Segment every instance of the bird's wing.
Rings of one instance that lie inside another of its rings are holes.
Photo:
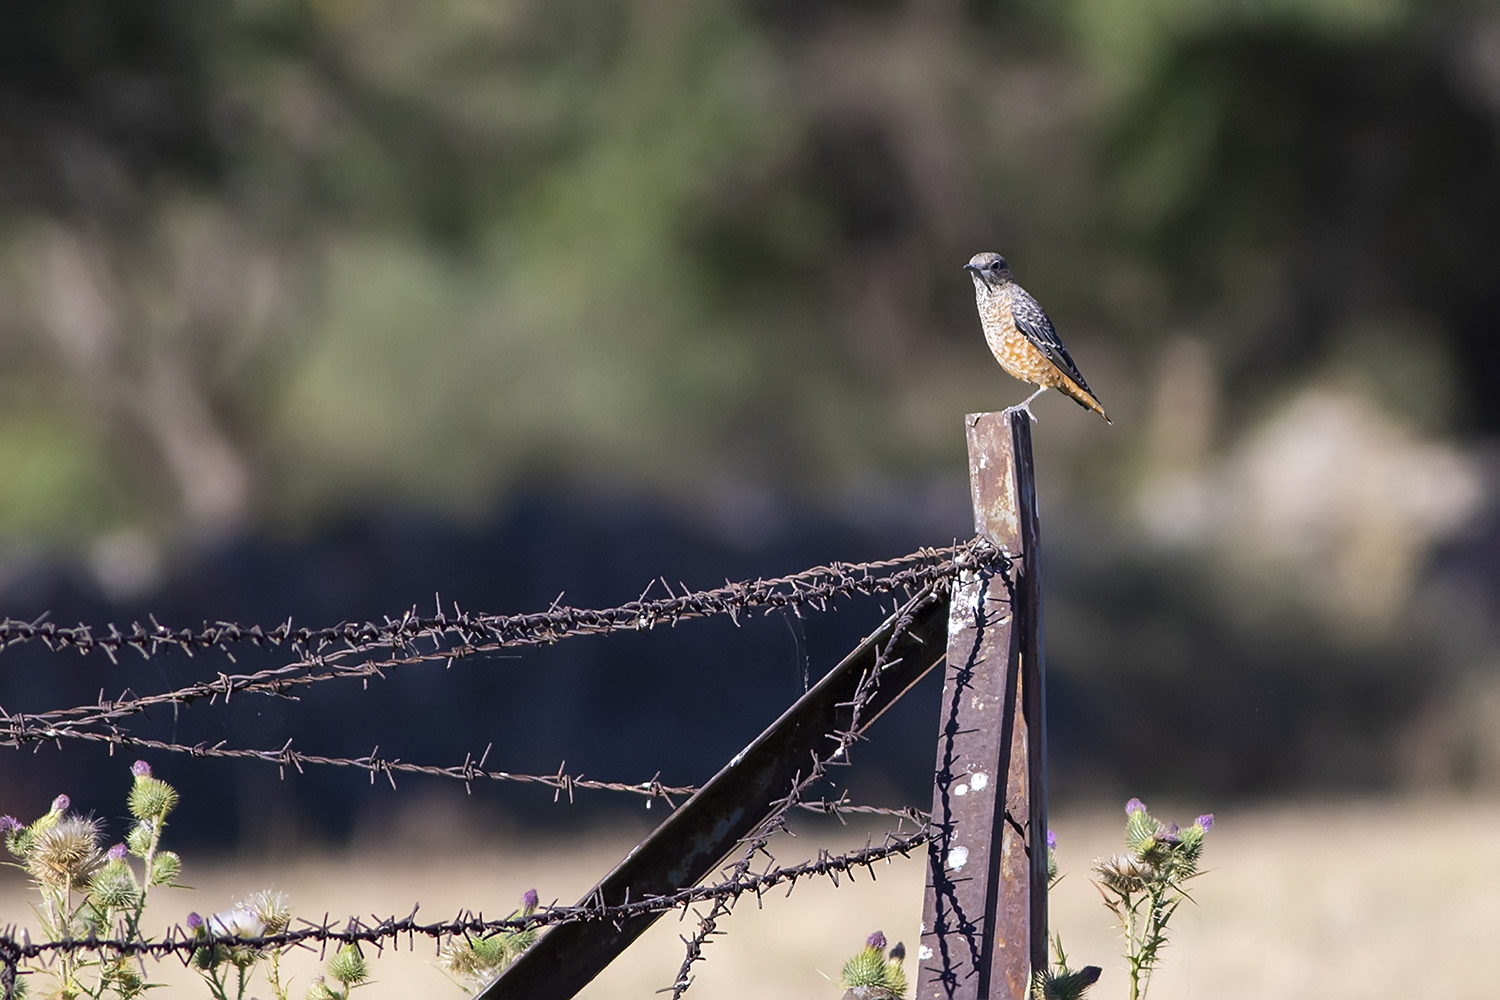
[[[1039,348],[1049,360],[1087,392],[1092,393],[1072,357],[1058,336],[1050,319],[1036,300],[1022,288],[1015,286],[1012,304],[1012,318],[1017,329],[1028,340]]]

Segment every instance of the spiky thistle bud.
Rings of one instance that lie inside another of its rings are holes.
[[[66,817],[34,834],[31,848],[24,861],[25,868],[38,882],[55,887],[85,884],[103,862],[103,855],[98,846],[99,824],[95,819],[82,817]]]
[[[120,959],[110,964],[104,971],[104,980],[109,989],[125,1000],[139,996],[145,992],[147,984],[140,970],[128,960]]]
[[[513,956],[509,935],[498,934],[485,937],[452,938],[442,948],[439,960],[441,965],[455,976],[476,984],[486,982],[509,962]]]
[[[152,820],[159,821],[174,809],[178,801],[178,793],[171,785],[151,776],[148,769],[146,775],[137,774],[136,778],[128,797],[128,805],[131,815],[138,820]]]
[[[322,976],[318,976],[314,980],[306,995],[306,1000],[341,1000],[339,993],[330,988]]]
[[[151,849],[156,837],[156,819],[147,819],[136,822],[127,833],[125,842],[130,852],[138,857],[145,858]]]
[[[1065,966],[1055,971],[1039,971],[1034,974],[1032,986],[1032,1000],[1080,1000],[1089,988],[1096,983],[1103,970],[1096,966],[1089,966],[1076,971],[1070,971]]]
[[[368,965],[356,945],[346,943],[327,964],[328,976],[347,987],[355,986],[368,981]]]
[[[31,839],[25,828],[13,815],[0,816],[0,834],[3,834],[6,848],[13,856],[22,857],[30,850]]]
[[[133,874],[124,858],[123,852],[118,858],[112,848],[105,863],[94,875],[89,883],[89,894],[96,907],[104,912],[134,908],[140,899],[140,889]]]
[[[149,884],[154,887],[159,886],[176,887],[182,868],[180,856],[171,851],[160,851],[152,858]]]
[[[1164,841],[1165,827],[1143,808],[1128,812],[1125,841],[1128,849],[1139,858],[1148,858]]]
[[[867,939],[864,947],[847,961],[841,971],[841,981],[848,991],[845,996],[865,1000],[898,1000],[904,996],[908,985],[902,964],[905,954],[904,946],[899,944],[888,960],[885,953],[887,940],[881,931],[875,931]]]
[[[841,983],[848,988],[871,986],[884,986],[886,960],[882,952],[868,946],[861,949],[848,959],[841,970],[840,979]]]

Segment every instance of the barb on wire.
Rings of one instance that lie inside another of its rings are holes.
[[[246,644],[311,650],[365,648],[374,645],[402,648],[416,641],[452,636],[460,643],[493,639],[507,646],[546,644],[574,635],[648,629],[688,619],[764,607],[774,608],[821,607],[833,598],[848,594],[870,595],[915,587],[952,574],[955,564],[992,558],[981,544],[969,543],[938,548],[926,548],[892,559],[858,563],[835,562],[782,577],[729,583],[722,587],[653,599],[641,598],[610,609],[583,609],[554,605],[544,612],[505,615],[439,610],[428,618],[413,610],[383,622],[345,623],[323,628],[295,627],[290,619],[271,628],[220,621],[195,629],[167,627],[152,619],[149,626],[137,622],[124,629],[113,623],[98,628],[87,625],[65,626],[42,619],[34,621],[0,620],[0,648],[39,641],[50,649],[114,655],[131,650],[148,657],[174,648],[188,654]]]
[[[224,673],[162,693],[130,696],[37,713],[7,713],[0,707],[2,741],[12,745],[73,736],[80,728],[109,726],[155,707],[217,701],[242,692],[286,697],[298,687],[340,678],[371,679],[397,667],[435,661],[450,662],[515,647],[551,643],[570,636],[648,629],[685,620],[762,608],[823,608],[836,597],[910,591],[949,581],[958,571],[1009,558],[978,539],[961,546],[921,550],[895,559],[857,564],[835,563],[772,580],[748,581],[710,590],[596,610],[556,608],[540,613],[513,615],[476,615],[458,611],[426,619],[411,613],[386,625],[345,625],[327,629],[292,629],[290,622],[269,631],[222,623],[197,632],[136,625],[127,633],[112,625],[103,637],[89,627],[62,628],[47,622],[0,622],[0,647],[38,640],[51,649],[103,650],[111,655],[130,647],[149,657],[174,646],[187,651],[229,647],[233,642],[291,646],[304,655],[280,666],[239,674]],[[432,643],[431,650],[417,650],[418,640]]]
[[[775,864],[768,848],[769,839],[777,832],[785,829],[789,811],[803,805],[802,797],[808,789],[824,779],[830,766],[849,766],[851,748],[860,738],[862,712],[877,690],[880,674],[895,662],[891,656],[897,643],[912,625],[918,612],[929,603],[942,599],[937,591],[928,589],[908,600],[902,608],[889,636],[876,652],[875,661],[860,679],[849,704],[850,716],[848,726],[841,732],[828,733],[834,744],[825,752],[812,754],[808,772],[794,780],[788,793],[746,839],[740,857],[727,868],[727,881],[737,881],[746,877],[756,856],[762,854]],[[691,967],[704,957],[703,949],[712,936],[722,932],[717,929],[718,921],[730,913],[739,896],[716,898],[708,915],[698,914],[699,930],[690,938],[684,938],[685,956],[672,985],[658,992],[671,992],[672,1000],[678,1000],[692,985]]]
[[[0,963],[14,968],[15,963],[62,953],[89,950],[128,956],[160,958],[175,956],[185,960],[198,949],[218,945],[241,945],[272,949],[315,946],[331,943],[368,945],[380,950],[388,944],[398,947],[403,936],[411,948],[417,936],[439,941],[458,935],[481,936],[503,931],[581,922],[614,922],[643,914],[668,912],[711,900],[736,898],[747,893],[759,894],[785,884],[789,895],[799,879],[817,876],[831,879],[897,856],[906,857],[926,842],[929,832],[925,827],[906,836],[887,835],[885,842],[835,856],[822,851],[814,860],[674,892],[607,906],[595,900],[583,905],[540,907],[527,916],[487,920],[465,912],[448,921],[420,923],[415,910],[405,918],[392,917],[367,923],[353,916],[342,924],[302,922],[303,926],[260,937],[194,934],[180,927],[169,928],[162,939],[82,938],[37,942],[16,938],[13,931],[0,935]]]
[[[100,733],[62,729],[55,731],[45,739],[75,739],[120,747],[182,753],[192,757],[257,761],[303,772],[308,767],[344,767],[367,772],[372,784],[381,775],[395,788],[398,773],[463,781],[466,787],[482,780],[534,785],[553,789],[557,796],[567,795],[571,803],[573,791],[606,791],[641,796],[647,800],[647,808],[658,799],[674,810],[682,800],[699,791],[696,785],[667,785],[660,780],[660,772],[644,782],[623,782],[599,780],[567,773],[561,766],[555,773],[531,774],[485,768],[491,746],[476,758],[472,752],[458,765],[424,765],[379,755],[379,747],[360,757],[338,757],[306,753],[293,747],[291,739],[275,750],[227,747],[222,744],[183,744],[131,736],[118,732]],[[843,798],[799,802],[801,810],[842,818],[853,815],[876,815],[925,822],[926,814],[912,807],[885,807],[853,803]],[[4,724],[0,724],[0,746],[20,746],[20,741]]]

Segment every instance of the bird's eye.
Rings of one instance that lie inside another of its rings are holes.
[[[998,260],[993,262],[990,266],[991,270],[997,273],[1002,269],[1002,263]]]

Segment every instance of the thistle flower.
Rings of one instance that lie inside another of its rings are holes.
[[[533,888],[526,891],[522,897],[523,910],[525,915],[530,915],[537,908],[539,901],[537,890]]]
[[[1138,812],[1144,813],[1147,810],[1145,804],[1138,798],[1132,798],[1126,803],[1125,810],[1128,817]]]
[[[49,886],[83,885],[102,864],[103,857],[98,846],[99,822],[91,818],[70,817],[62,819],[33,835],[31,848],[24,861],[27,870],[37,881]]]
[[[69,796],[65,794],[58,794],[51,805],[51,814],[59,816],[70,808],[71,802]]]
[[[107,860],[111,862],[124,861],[128,853],[128,847],[123,843],[118,843],[111,847],[107,853]]]
[[[1204,832],[1211,830],[1214,824],[1214,815],[1211,813],[1206,813],[1196,818],[1194,825],[1199,828]]]
[[[189,931],[196,936],[203,934],[205,927],[205,922],[203,917],[195,911],[188,914],[185,920],[185,924]]]
[[[205,920],[205,926],[208,934],[215,937],[236,937],[253,938],[262,936],[265,931],[265,923],[252,911],[243,904],[237,904],[228,910],[213,914]]]
[[[866,939],[866,947],[883,953],[886,947],[887,943],[886,939],[882,931],[876,930]]]
[[[276,934],[285,931],[289,925],[291,917],[290,906],[284,893],[272,890],[262,890],[253,894],[238,905],[250,911],[263,927],[266,934]]]
[[[1049,829],[1047,833],[1046,843],[1049,850],[1055,850],[1057,846],[1058,840],[1056,833]]]
[[[131,771],[136,778],[150,777],[152,772],[149,764],[143,760],[137,760],[132,765]]]

